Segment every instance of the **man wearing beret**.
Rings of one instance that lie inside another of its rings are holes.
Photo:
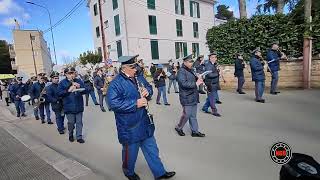
[[[155,179],[168,179],[174,176],[176,172],[167,172],[164,167],[159,156],[159,150],[154,135],[155,128],[152,115],[150,115],[147,109],[148,104],[148,100],[150,100],[153,93],[152,87],[141,74],[137,74],[137,69],[136,59],[138,55],[134,56],[123,56],[119,58],[119,62],[121,63],[120,74],[114,78],[114,80],[110,83],[107,94],[107,98],[110,110],[114,111],[119,141],[122,146],[122,168],[125,176],[130,180],[140,180],[140,177],[135,172],[135,164],[138,155],[139,149],[141,149]]]
[[[264,92],[265,84],[265,78],[264,67],[264,63],[261,59],[261,52],[260,48],[256,48],[252,53],[253,53],[253,55],[250,61],[251,72],[252,76],[252,81],[256,82],[255,83],[255,90],[256,102],[265,103],[265,101],[262,97]]]
[[[194,137],[203,137],[206,135],[200,132],[199,131],[197,117],[197,105],[199,102],[199,97],[198,86],[203,83],[203,79],[197,77],[195,72],[194,72],[192,67],[193,67],[194,60],[192,59],[192,55],[183,58],[183,63],[177,74],[177,79],[179,86],[179,96],[180,102],[183,108],[183,113],[178,124],[175,129],[180,136],[185,136],[185,133],[183,132],[183,128],[187,121],[189,121],[190,126],[191,130],[191,136]]]

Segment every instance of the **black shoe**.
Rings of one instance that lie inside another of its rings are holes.
[[[167,103],[163,105],[170,106],[170,105],[171,104]]]
[[[256,100],[256,102],[265,103],[265,100],[263,99],[259,100]]]
[[[177,90],[175,93],[179,93]]]
[[[37,120],[41,119],[39,117],[35,117],[36,121]]]
[[[185,134],[182,129],[175,128],[175,129],[178,134],[178,135],[183,136],[185,136]]]
[[[19,117],[21,116],[17,114],[17,117]]]
[[[162,104],[158,102],[155,104],[160,105]]]
[[[198,92],[201,94],[206,94],[206,92],[202,91]]]
[[[82,139],[78,139],[77,142],[83,144],[81,143],[85,143],[86,142]]]
[[[94,104],[97,105],[101,105],[98,103]]]
[[[170,94],[170,91],[167,91],[168,94]]]
[[[241,91],[237,92],[240,94],[247,94],[245,92]]]
[[[202,108],[202,111],[206,113],[211,113],[209,111]]]
[[[221,115],[219,113],[215,112],[213,113],[212,114],[212,115],[217,117],[221,117]]]
[[[140,180],[140,178],[135,172],[134,174],[130,176],[126,175],[125,176],[130,180]]]
[[[65,133],[64,131],[59,131],[60,136],[61,135]]]
[[[46,121],[42,120],[41,123],[44,124],[45,122]]]
[[[27,115],[23,113],[21,116],[23,117],[27,117]]]
[[[191,136],[194,137],[205,137],[205,134],[204,134],[200,132],[199,132],[195,133],[197,132],[192,132]]]
[[[281,92],[278,91],[276,91],[274,92],[279,94]]]
[[[69,136],[69,140],[70,142],[74,142],[74,137],[73,136]]]
[[[50,123],[50,125],[55,123],[51,122],[48,122],[49,125]]]
[[[276,92],[270,92],[270,94],[275,95],[279,94]]]
[[[102,112],[106,112],[106,110],[105,109],[101,109]]]
[[[84,106],[88,106],[88,104],[87,104]]]
[[[218,100],[215,102],[218,104],[222,104],[222,102]]]
[[[173,177],[173,175],[174,177],[176,173],[173,171],[171,172],[167,172],[163,175],[155,179],[158,179],[156,180],[165,179],[169,179]]]

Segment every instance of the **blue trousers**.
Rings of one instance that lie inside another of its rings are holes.
[[[24,102],[20,100],[21,101],[14,101],[15,107],[17,112],[17,116],[21,117],[20,116],[20,114],[24,114],[25,112],[25,106]]]
[[[197,112],[197,103],[196,105],[188,106],[183,106],[183,112],[181,117],[180,120],[179,124],[177,126],[178,129],[183,129],[183,128],[187,121],[189,121],[190,127],[192,131],[197,133],[199,128],[198,129]]]
[[[243,86],[245,82],[245,78],[242,76],[237,77],[238,79],[238,85],[237,90],[238,92],[242,92]]]
[[[63,113],[60,111],[54,111],[55,113],[57,128],[59,132],[64,130],[64,120],[65,116],[61,114]]]
[[[261,100],[264,92],[265,85],[265,81],[255,81],[255,92],[256,100]]]
[[[276,72],[272,72],[271,88],[270,91],[272,93],[276,92],[277,88],[278,80],[279,78],[278,71],[274,71]]]
[[[203,107],[202,108],[203,111],[208,111],[208,108],[211,107],[212,112],[217,112],[216,104],[216,100],[218,99],[217,95],[218,96],[217,90],[211,90],[213,91],[209,92],[205,103]]]
[[[168,93],[170,93],[170,91],[172,84],[173,84],[175,92],[178,92],[178,89],[176,83],[177,85],[177,82],[174,78],[173,80],[169,80]]]
[[[166,86],[161,86],[163,87],[158,87],[157,101],[156,99],[157,103],[160,103],[160,99],[161,95],[163,98],[164,104],[167,104],[168,103],[166,95]]]
[[[125,175],[130,176],[134,174],[135,165],[137,158],[139,150],[140,147],[141,149],[150,169],[151,169],[152,173],[155,178],[157,178],[165,174],[166,172],[159,156],[159,150],[155,139],[154,136],[151,137],[136,143],[132,144],[124,144],[122,150],[122,158],[123,166],[122,164],[123,171]]]
[[[89,94],[90,95],[95,105],[96,104],[98,103],[96,98],[94,90],[90,91],[89,93],[85,94],[86,101],[86,105],[88,105],[89,98]]]
[[[34,109],[34,115],[36,118],[39,117],[39,112],[40,114],[40,118],[43,122],[45,118],[44,110],[46,111],[47,121],[50,122],[51,122],[51,118],[50,103],[42,103],[38,106],[40,107],[36,109]]]
[[[104,109],[103,101],[104,101],[105,96],[103,96],[102,91],[100,94],[98,91],[99,100],[100,108],[103,109]]]
[[[66,114],[67,119],[68,121],[68,125],[69,137],[72,136],[73,136],[73,132],[75,128],[76,125],[76,138],[78,139],[82,139],[82,134],[83,122],[82,120],[83,112],[79,112],[81,113],[73,114]]]

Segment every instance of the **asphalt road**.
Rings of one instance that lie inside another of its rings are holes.
[[[196,179],[205,180],[219,179],[224,180],[279,180],[279,171],[281,166],[277,165],[270,159],[269,152],[273,143],[280,141],[288,143],[291,147],[293,152],[305,153],[311,155],[320,163],[320,90],[292,90],[283,92],[277,96],[266,94],[266,104],[254,103],[254,92],[250,91],[245,95],[238,95],[233,92],[220,91],[220,98],[223,103],[217,107],[222,116],[218,118],[201,112],[200,110],[206,96],[202,94],[198,114],[198,119],[201,131],[206,134],[206,138],[191,138],[188,123],[185,128],[187,136],[179,137],[173,129],[181,116],[181,108],[177,94],[168,94],[170,106],[160,106],[155,104],[154,99],[151,103],[151,111],[154,115],[156,126],[156,135],[161,157],[167,169],[176,171],[177,175],[172,179],[181,180],[192,180]],[[94,171],[102,175],[109,180],[125,180],[121,168],[121,147],[118,143],[114,117],[112,112],[102,113],[98,107],[91,103],[85,110],[84,117],[84,132],[85,144],[71,143],[67,140],[67,135],[58,135],[55,125],[43,125],[34,119],[24,118],[18,125],[22,128],[41,140],[47,145],[63,154],[71,157],[86,165]],[[136,172],[142,179],[149,180],[153,178],[140,150],[139,158],[136,164]]]

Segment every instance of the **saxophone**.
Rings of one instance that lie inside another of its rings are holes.
[[[40,95],[36,102],[35,101],[34,109],[38,109],[41,104],[45,102],[45,98],[43,96],[46,92],[46,87],[44,87],[40,94]]]
[[[107,90],[110,83],[109,79],[110,78],[106,77],[104,79],[104,84],[102,92],[102,93],[104,97],[107,93]]]

